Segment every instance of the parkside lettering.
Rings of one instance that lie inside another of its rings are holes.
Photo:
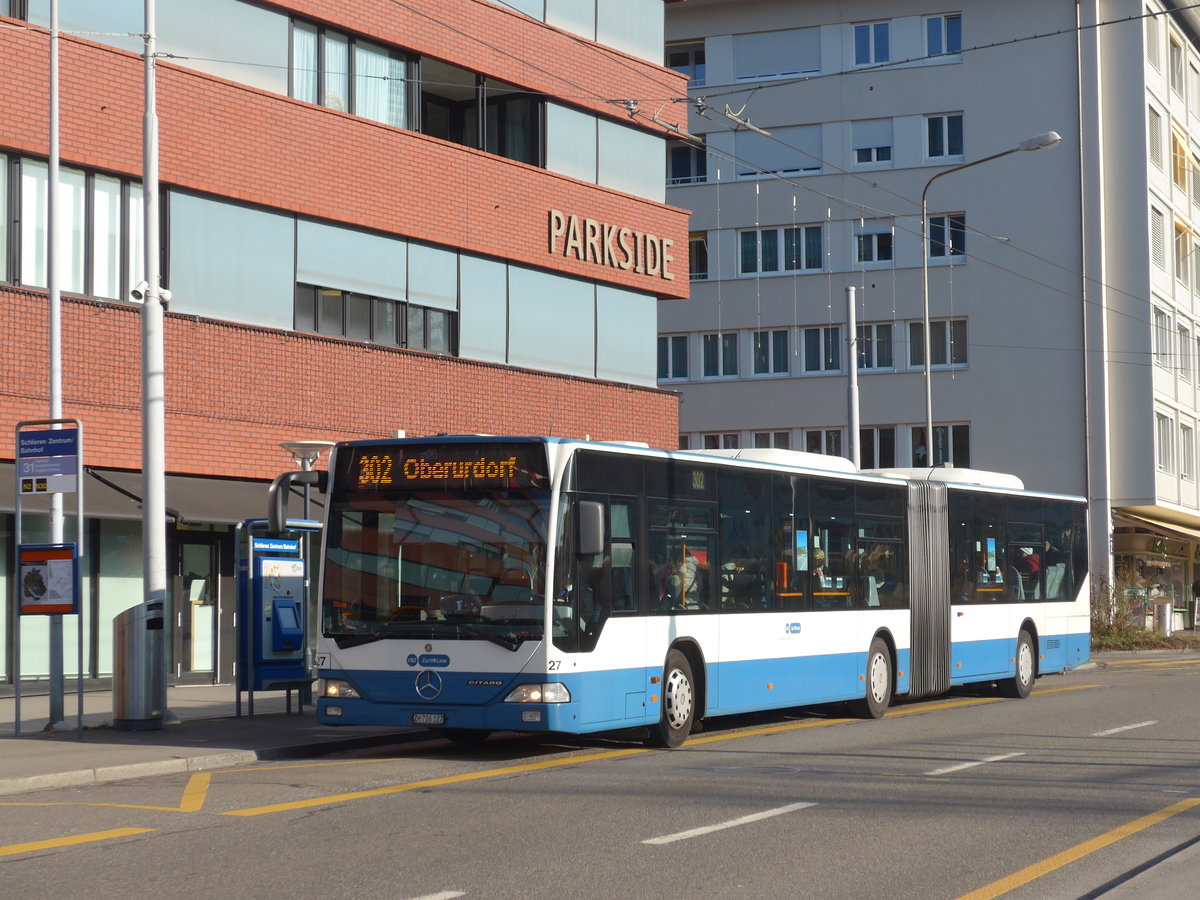
[[[554,210],[549,210],[549,253],[644,275],[659,277],[670,282],[676,276],[668,270],[673,258],[669,251],[674,242],[651,234]]]

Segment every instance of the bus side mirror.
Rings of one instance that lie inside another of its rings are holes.
[[[576,552],[577,556],[601,555],[604,550],[604,505],[596,501],[579,501],[576,506],[577,533],[576,538]]]
[[[325,470],[283,472],[273,480],[268,492],[268,535],[279,536],[286,530],[288,498],[292,484],[307,485],[315,485],[322,494],[326,492],[328,481],[328,474]]]

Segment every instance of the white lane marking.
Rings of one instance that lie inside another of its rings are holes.
[[[816,805],[811,802],[801,802],[745,816],[725,822],[646,840],[641,843],[653,845],[661,845],[751,823],[760,820],[781,815]]]
[[[411,900],[453,900],[457,898],[465,896],[465,892],[459,891],[443,891],[438,893],[426,895],[415,898],[411,898]]]
[[[993,762],[1001,761],[1025,755],[1022,751],[1006,754],[988,757],[977,761],[965,762],[927,772],[925,775],[930,776],[939,776]]]
[[[1121,732],[1157,724],[1156,720],[1142,722],[1118,727],[1092,734],[1091,736],[1098,737],[1107,736]]]

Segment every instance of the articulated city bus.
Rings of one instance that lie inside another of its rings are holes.
[[[1088,659],[1090,625],[1086,555],[1086,504],[1082,498],[1026,492],[1015,477],[953,468],[860,472],[843,459],[783,450],[658,451],[638,446],[531,437],[454,436],[339,444],[331,455],[321,582],[318,720],[328,725],[432,726],[455,738],[479,738],[495,730],[583,733],[645,727],[652,745],[678,747],[699,718],[848,700],[862,716],[881,717],[897,694],[913,699],[942,694],[955,685],[994,682],[1010,697],[1028,696],[1037,675],[1068,670]]]

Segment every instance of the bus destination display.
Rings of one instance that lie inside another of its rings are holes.
[[[420,446],[380,446],[355,448],[352,454],[344,488],[353,491],[417,490],[444,487],[448,482],[462,487],[501,488],[533,487],[542,480],[545,469],[544,452],[541,446],[504,445]]]

